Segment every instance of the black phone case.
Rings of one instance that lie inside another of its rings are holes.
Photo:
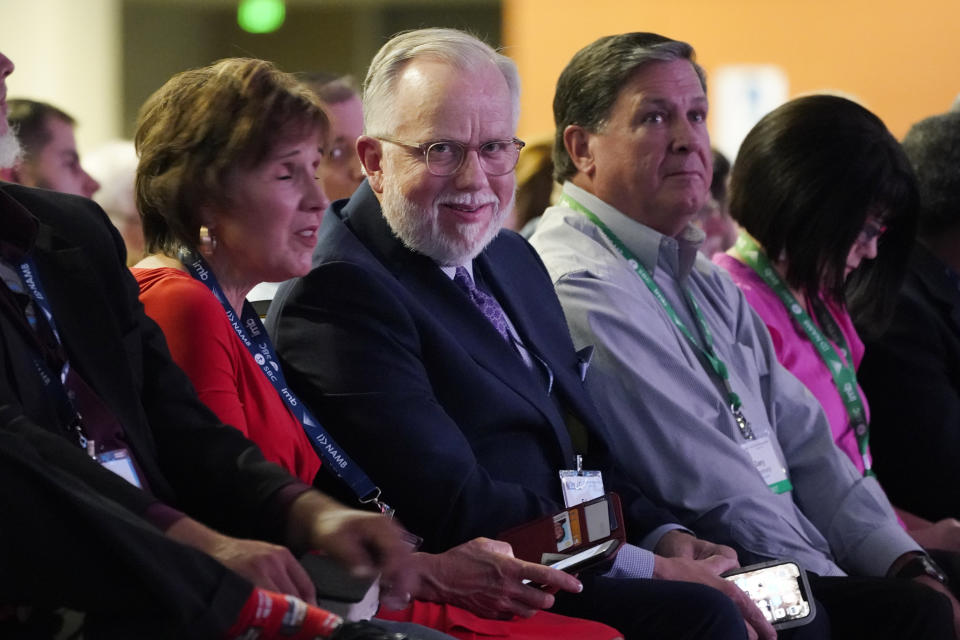
[[[340,563],[328,556],[312,553],[306,553],[298,560],[311,578],[316,588],[318,599],[335,601],[347,603],[354,603],[362,600],[376,579],[376,576],[360,578],[354,576]]]

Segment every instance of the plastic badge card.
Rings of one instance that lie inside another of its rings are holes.
[[[138,488],[142,488],[142,484],[134,467],[128,451],[125,449],[117,449],[97,455],[96,459],[103,467],[121,477]]]
[[[560,470],[560,476],[565,505],[571,507],[584,502],[596,499],[604,494],[604,490],[601,472],[594,470],[583,471],[569,470]]]

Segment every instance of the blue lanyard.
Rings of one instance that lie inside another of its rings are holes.
[[[59,333],[56,327],[52,312],[38,275],[35,263],[32,257],[28,256],[21,261],[17,266],[23,281],[29,291],[31,297],[36,304],[41,307],[41,312],[45,314],[49,325],[57,342],[62,344]]]
[[[92,441],[88,440],[83,428],[83,418],[73,405],[63,384],[69,370],[69,363],[66,359],[59,375],[50,368],[39,353],[33,355],[34,364],[43,385],[54,393],[60,406],[59,411],[64,419],[68,419],[67,429],[72,431],[76,434],[79,444],[92,455]],[[33,257],[27,256],[16,266],[32,299],[39,308],[37,312],[43,314],[55,339],[62,347],[62,343],[49,302],[40,280]],[[43,321],[38,318],[37,322]]]
[[[361,503],[373,503],[384,513],[391,512],[390,508],[379,499],[381,492],[364,472],[340,447],[289,388],[281,369],[272,343],[256,311],[249,302],[245,301],[239,318],[224,294],[212,270],[203,257],[193,251],[182,250],[179,257],[184,266],[193,277],[205,285],[223,306],[230,324],[265,376],[276,390],[280,398],[300,422],[314,449],[327,467],[349,486]]]

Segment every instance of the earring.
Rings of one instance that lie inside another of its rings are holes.
[[[203,255],[209,257],[217,250],[217,240],[212,230],[205,226],[201,226],[199,230],[200,244],[200,251]]]

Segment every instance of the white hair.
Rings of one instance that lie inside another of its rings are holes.
[[[514,127],[519,119],[520,80],[515,63],[476,37],[459,30],[443,28],[428,28],[399,33],[386,43],[375,56],[368,70],[363,91],[364,131],[367,135],[380,135],[392,133],[392,117],[397,114],[393,107],[396,81],[407,64],[416,58],[427,57],[438,59],[466,72],[487,62],[492,63],[499,69],[505,80],[510,92]]]
[[[21,146],[12,127],[8,127],[0,136],[0,168],[12,168],[20,158],[21,154]]]
[[[83,163],[86,171],[102,185],[93,198],[106,212],[115,225],[119,227],[121,223],[138,217],[134,192],[135,179],[138,160],[133,142],[129,140],[111,140],[83,156]]]

